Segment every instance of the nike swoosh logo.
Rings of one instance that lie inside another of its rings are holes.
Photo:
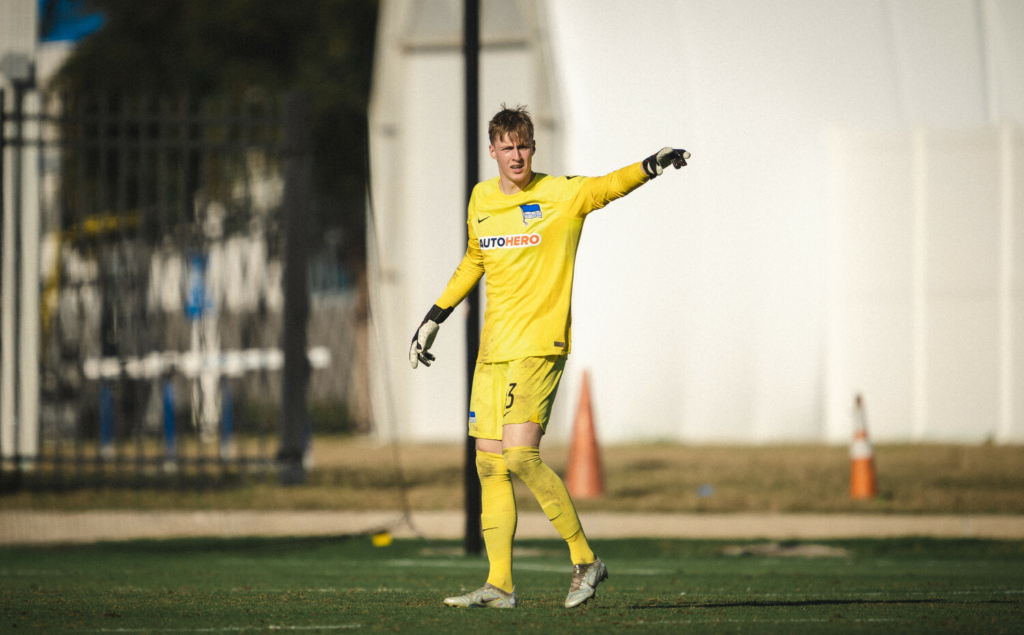
[[[485,221],[490,218],[492,217],[490,216],[482,218],[480,218],[478,219],[478,223],[481,223]]]

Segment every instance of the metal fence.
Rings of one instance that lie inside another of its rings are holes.
[[[0,396],[0,488],[40,487],[210,485],[269,475],[282,438],[294,461],[296,444],[308,445],[309,425],[304,411],[308,369],[326,368],[333,361],[328,342],[305,348],[309,282],[286,285],[286,233],[300,238],[308,197],[295,187],[296,174],[307,180],[310,152],[302,111],[288,113],[283,100],[255,92],[240,100],[199,102],[186,98],[77,98],[16,89],[12,106],[1,110],[0,159],[8,186],[0,197],[4,209],[2,377]],[[285,392],[301,390],[299,410],[285,403],[286,434],[281,427],[282,370],[289,363],[299,377]],[[296,271],[308,271],[309,238],[289,253]],[[352,303],[334,303],[335,321],[345,319]],[[289,320],[301,326],[301,342],[283,330]],[[303,209],[283,214],[289,197]],[[298,363],[293,359],[296,344],[306,352]]]

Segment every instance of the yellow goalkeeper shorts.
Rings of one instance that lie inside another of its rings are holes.
[[[470,403],[469,424],[469,435],[476,438],[498,440],[502,438],[502,425],[530,422],[538,423],[545,432],[566,361],[565,356],[552,355],[543,357],[528,357],[505,362],[476,364]]]

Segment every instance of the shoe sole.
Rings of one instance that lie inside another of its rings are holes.
[[[455,608],[464,608],[468,609],[477,608],[487,608],[500,610],[505,609],[513,609],[517,607],[513,606],[500,606],[494,603],[480,604],[471,604],[467,605],[444,602],[444,605]]]

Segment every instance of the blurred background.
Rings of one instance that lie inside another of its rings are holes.
[[[367,395],[365,200],[367,177],[366,106],[371,77],[377,6],[365,1],[287,5],[261,1],[136,3],[68,0],[13,0],[0,5],[0,55],[4,82],[3,195],[2,451],[6,469],[43,462],[102,472],[99,461],[175,472],[184,465],[264,470],[278,451],[286,394],[299,394],[299,443],[307,448],[312,428],[323,433],[369,433],[373,427]],[[309,362],[287,371],[290,344]],[[289,286],[286,243],[300,276]],[[297,170],[286,184],[290,157]]]
[[[0,4],[0,80],[3,86],[0,443],[5,479],[35,467],[55,479],[223,479],[270,470],[276,458],[316,446],[319,438],[343,433],[376,442],[452,444],[465,438],[465,307],[444,323],[430,370],[407,367],[408,337],[445,285],[465,250],[462,0],[225,1],[5,0]],[[585,370],[602,443],[846,444],[854,428],[854,395],[863,394],[874,439],[889,442],[1020,444],[1024,436],[1024,4],[1015,0],[647,2],[641,5],[575,0],[481,0],[480,140],[486,146],[486,123],[503,103],[528,105],[537,125],[536,171],[601,176],[670,145],[691,151],[691,163],[589,217],[579,253],[573,299],[574,344],[548,434],[557,442],[568,442]],[[480,180],[497,173],[481,147]]]

